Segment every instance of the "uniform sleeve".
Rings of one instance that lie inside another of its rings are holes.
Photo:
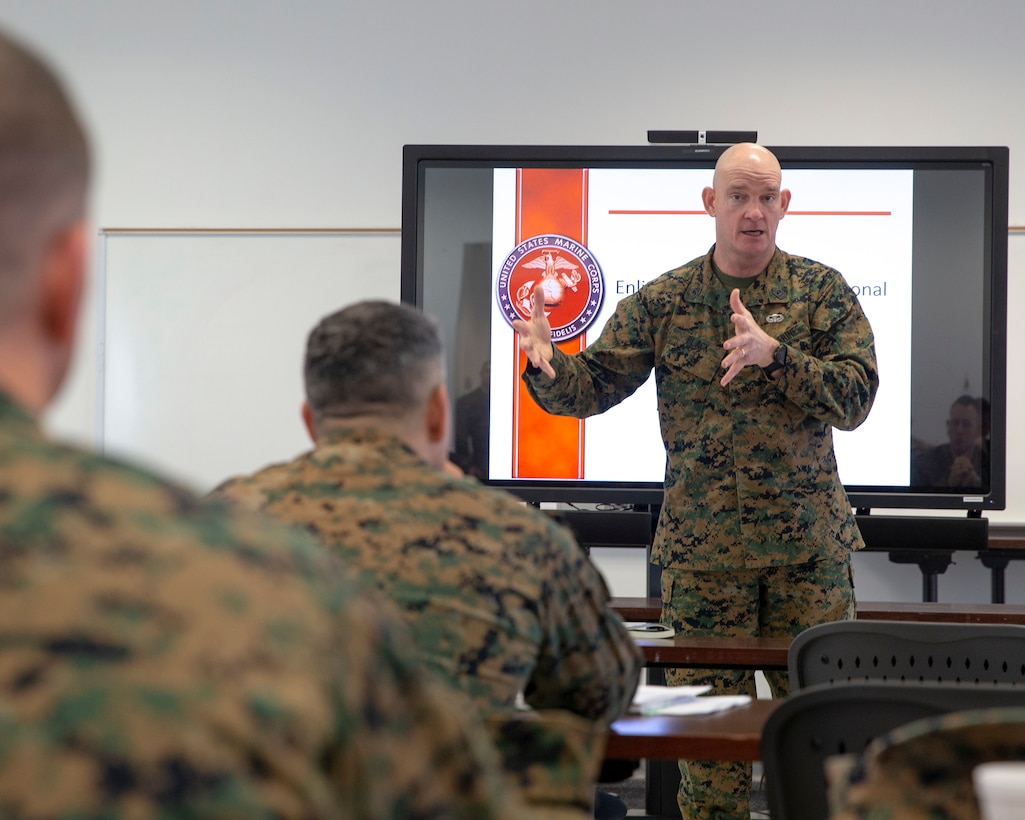
[[[550,413],[581,418],[599,414],[629,397],[648,379],[655,362],[655,340],[641,300],[637,295],[621,301],[603,329],[598,339],[585,350],[575,355],[567,355],[556,346],[551,364],[556,373],[554,380],[539,370],[528,366],[523,378],[529,392],[537,404]]]
[[[879,377],[872,329],[856,297],[838,274],[823,289],[811,312],[810,338],[804,343],[788,344],[786,370],[776,384],[789,401],[811,416],[842,430],[853,430],[867,418],[878,389]]]
[[[530,816],[518,792],[507,783],[493,744],[473,708],[457,693],[435,681],[420,668],[407,662],[414,654],[401,626],[383,618],[376,607],[365,603],[346,620],[345,650],[346,668],[338,670],[340,699],[337,745],[332,764],[343,803],[350,803],[352,817],[495,818],[518,818]]]
[[[603,578],[566,529],[553,523],[550,529],[552,546],[545,566],[541,570],[543,579],[539,614],[543,631],[543,642],[537,666],[525,692],[526,702],[538,709],[565,709],[587,718],[611,722],[627,710],[637,686],[642,665],[641,653],[617,614],[609,607],[609,594]]]

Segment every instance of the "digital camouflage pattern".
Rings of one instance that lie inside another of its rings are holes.
[[[515,709],[489,712],[484,718],[500,754],[505,762],[507,774],[514,785],[544,820],[562,820],[566,818],[592,818],[595,794],[594,782],[603,761],[607,728],[604,722],[587,719],[566,711],[554,709],[532,710]]]
[[[832,767],[836,773],[851,771],[846,788],[834,786],[831,793],[836,803],[830,817],[837,820],[980,820],[980,807],[973,787],[972,770],[982,763],[1001,760],[1025,761],[1025,706],[959,712],[915,721],[890,732],[869,745],[860,764],[851,767],[844,765]]]
[[[600,413],[632,394],[655,369],[660,427],[668,456],[664,498],[651,558],[661,566],[711,570],[803,563],[816,556],[841,558],[864,545],[838,474],[832,444],[832,428],[853,429],[866,419],[877,391],[878,377],[872,330],[854,294],[836,269],[776,250],[767,270],[744,291],[743,302],[763,329],[787,346],[787,363],[782,378],[771,380],[757,367],[746,367],[729,385],[721,387],[723,343],[733,335],[728,288],[715,275],[709,254],[660,276],[620,302],[597,340],[572,358],[557,349],[551,363],[558,377],[554,381],[531,367],[523,377],[534,399],[550,413],[583,417]],[[774,313],[781,321],[766,321]]]
[[[677,632],[693,635],[744,636],[794,636],[813,624],[849,619],[856,615],[850,561],[816,560],[802,565],[721,571],[691,571],[663,568],[661,578],[663,605],[660,621],[673,626]],[[683,761],[680,765],[681,776],[680,795],[687,817],[748,818],[750,813],[751,765],[745,762]],[[683,668],[665,670],[668,685],[712,685],[714,694],[757,694],[754,670],[707,670]],[[766,670],[764,674],[774,697],[784,697],[791,692],[787,672]]]
[[[366,429],[329,432],[320,437],[315,449],[291,461],[224,482],[211,495],[298,524],[330,546],[354,570],[360,582],[378,590],[394,603],[412,630],[422,660],[452,686],[469,695],[484,714],[505,714],[521,693],[535,710],[562,710],[597,723],[602,729],[627,709],[638,681],[642,662],[638,648],[608,604],[609,594],[603,579],[568,530],[508,494],[485,487],[473,479],[448,476],[425,462],[407,445],[387,433]],[[593,785],[602,750],[600,745],[591,752],[590,772],[553,766],[550,783],[527,789],[530,799],[562,780],[574,795]],[[511,745],[500,741],[509,770],[522,769],[525,752],[515,761]],[[570,757],[587,758],[574,739],[551,740],[572,750]]]
[[[350,588],[329,552],[301,534],[248,514],[230,515],[135,469],[47,442],[27,412],[0,394],[0,683],[0,816],[43,818],[194,817],[239,818],[465,818],[522,816],[500,773],[487,733],[455,706],[455,695],[426,680],[408,660],[412,654],[404,628]]]
[[[603,579],[566,529],[506,493],[485,487],[473,479],[451,477],[427,464],[411,448],[393,436],[370,430],[333,432],[322,436],[315,449],[288,463],[272,465],[250,476],[228,480],[211,494],[302,526],[336,551],[364,584],[378,589],[397,606],[411,628],[423,660],[447,681],[468,693],[482,709],[512,707],[521,691],[529,705],[541,709],[563,709],[591,719],[610,721],[627,709],[639,677],[640,653],[618,616],[608,607],[609,595]]]

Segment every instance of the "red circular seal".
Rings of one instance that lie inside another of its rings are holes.
[[[553,341],[562,341],[580,335],[593,323],[601,307],[604,295],[603,273],[596,259],[586,247],[564,236],[553,234],[533,236],[518,244],[503,262],[496,281],[496,297],[500,308],[507,321],[530,318],[534,290],[540,283],[545,293],[545,313],[551,326]]]

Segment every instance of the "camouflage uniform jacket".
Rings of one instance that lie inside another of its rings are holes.
[[[304,535],[248,514],[231,515],[132,468],[48,442],[27,412],[0,393],[0,817],[435,818],[519,817],[486,732],[453,710],[452,696],[414,670],[406,629],[352,590],[332,555]]]
[[[603,579],[566,529],[509,495],[483,486],[474,479],[453,478],[430,466],[398,438],[371,430],[348,430],[322,435],[315,449],[293,460],[222,484],[213,494],[301,525],[328,544],[371,585],[393,601],[406,618],[425,661],[452,685],[469,693],[482,709],[510,707],[520,691],[536,709],[562,709],[590,719],[611,721],[627,708],[638,680],[641,661],[637,647],[608,603],[609,595]]]
[[[598,414],[632,394],[655,370],[661,431],[667,453],[665,494],[651,559],[660,565],[695,570],[717,570],[803,563],[815,556],[842,557],[864,545],[836,468],[831,428],[854,429],[866,418],[879,385],[872,330],[855,296],[837,270],[776,250],[767,270],[743,292],[743,301],[761,327],[788,347],[783,377],[770,380],[757,365],[744,368],[730,384],[721,387],[723,343],[733,335],[728,287],[715,276],[710,253],[657,278],[620,302],[596,342],[572,358],[555,348],[555,381],[531,367],[523,377],[534,399],[549,412],[580,417]]]

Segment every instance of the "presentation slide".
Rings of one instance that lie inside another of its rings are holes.
[[[664,272],[706,253],[714,242],[714,221],[701,207],[701,191],[711,184],[711,170],[651,169],[498,169],[494,172],[491,421],[491,479],[568,478],[621,482],[662,481],[666,458],[659,430],[653,378],[632,396],[606,413],[581,421],[561,420],[561,430],[549,434],[534,425],[538,409],[525,406],[519,378],[522,366],[510,320],[529,311],[529,293],[539,281],[546,287],[546,306],[552,300],[553,333],[564,350],[575,352],[597,337],[618,302]],[[777,230],[777,245],[787,252],[813,259],[839,270],[856,293],[874,329],[882,385],[868,420],[854,432],[833,431],[841,478],[845,485],[887,486],[908,484],[909,476],[913,171],[907,170],[786,170],[783,185],[792,192],[789,211]],[[537,436],[545,436],[546,462],[567,462],[566,471],[548,477],[521,463],[521,452],[539,449]]]

